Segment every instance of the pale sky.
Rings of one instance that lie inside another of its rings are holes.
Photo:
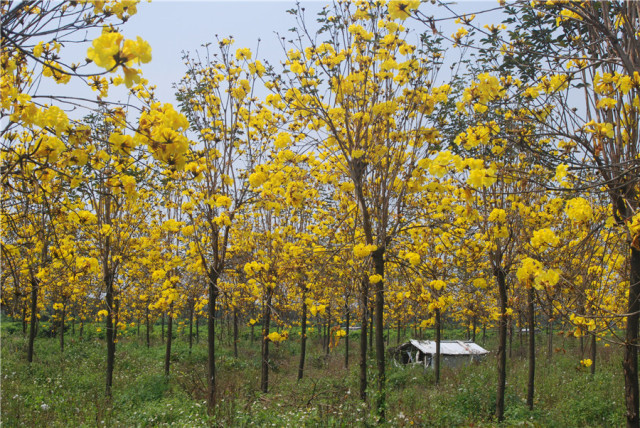
[[[220,38],[235,36],[234,48],[249,47],[253,52],[261,38],[259,53],[254,58],[269,61],[277,67],[284,54],[276,33],[286,37],[291,33],[287,30],[295,26],[295,19],[285,11],[295,7],[295,1],[256,0],[252,1],[180,1],[156,0],[150,3],[143,0],[138,6],[138,13],[122,26],[122,31],[126,38],[142,37],[151,44],[153,58],[151,63],[141,65],[144,77],[157,86],[156,94],[162,102],[175,103],[173,84],[179,81],[186,71],[182,58],[182,51],[195,52],[205,43],[214,42],[216,33]],[[40,93],[66,94],[77,91],[91,98],[95,98],[95,94],[80,85],[55,85],[48,79],[44,79]],[[497,7],[497,1],[478,1],[460,1],[453,9],[467,14]],[[62,59],[71,62],[83,62],[89,44],[66,46]],[[306,8],[306,21],[314,27],[317,12],[331,1],[304,0],[300,3]],[[438,17],[451,16],[444,9],[427,2],[420,6],[424,13]],[[122,87],[111,89],[109,99],[115,101],[125,101],[127,91]],[[447,21],[437,23],[445,35],[451,35],[460,25]],[[408,20],[403,24],[415,30],[415,37],[426,29],[422,23]],[[477,19],[479,24],[500,21],[499,17],[494,13],[489,16],[482,16]]]

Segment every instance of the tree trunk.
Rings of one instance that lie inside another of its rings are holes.
[[[350,312],[348,303],[348,299],[345,304],[346,320],[346,324],[345,347],[345,368],[349,368],[349,347],[350,325]]]
[[[273,289],[268,286],[263,315],[263,328],[261,352],[262,361],[261,364],[261,379],[260,388],[263,393],[267,393],[268,391],[269,358],[269,341],[267,338],[270,333],[271,304]]]
[[[378,373],[378,389],[377,410],[379,418],[377,422],[381,423],[385,421],[386,394],[385,385],[385,357],[384,334],[384,281],[381,280],[375,284],[375,292],[376,296],[375,303],[376,310],[375,314],[376,332],[375,342],[376,346],[376,358]],[[384,247],[378,247],[372,254],[376,274],[384,278]]]
[[[440,374],[441,334],[441,312],[439,308],[435,308],[435,335],[436,351],[434,360],[435,382],[436,385],[439,385],[440,379]]]
[[[146,318],[146,344],[147,348],[150,348],[150,327],[149,312],[148,305],[145,312]]]
[[[60,352],[63,353],[64,351],[64,337],[65,317],[65,308],[64,305],[60,312],[61,318],[59,324],[59,338]]]
[[[596,347],[597,339],[597,335],[594,333],[591,337],[591,359],[592,363],[590,373],[595,376],[596,368],[596,352],[597,348]]]
[[[529,287],[527,295],[528,316],[529,344],[529,363],[528,380],[527,399],[527,403],[529,410],[533,410],[534,402],[535,368],[535,318],[534,305],[535,291],[533,287]]]
[[[307,314],[306,293],[307,289],[304,286],[302,297],[302,309],[301,332],[300,353],[300,357],[297,378],[297,380],[302,380],[304,373],[304,369],[306,354],[306,344],[307,336],[306,338],[307,326]]]
[[[327,328],[326,343],[325,356],[328,356],[330,351],[331,333],[331,307],[329,304],[327,312]]]
[[[162,313],[161,322],[161,340],[164,345],[165,335],[165,315],[166,314]]]
[[[638,371],[638,323],[640,316],[640,249],[631,246],[630,269],[630,283],[628,297],[628,303],[625,344],[623,367],[625,382],[626,412],[627,426],[628,428],[640,426],[639,413],[639,396]]]
[[[26,313],[27,309],[27,305],[23,302],[22,307],[22,324],[23,336],[26,336],[27,328]]]
[[[518,334],[519,336],[519,344],[518,355],[521,356],[523,355],[524,342],[523,329],[524,323],[522,319],[522,312],[518,310],[519,322],[519,330]]]
[[[553,320],[552,322],[551,319],[548,322],[548,337],[547,354],[548,362],[551,362],[553,354]]]
[[[472,340],[475,344],[476,338],[477,319],[475,313],[472,319],[472,329],[473,327],[472,334]]]
[[[167,340],[165,357],[164,368],[165,376],[169,377],[170,370],[171,348],[172,344],[173,322],[172,309],[173,311],[173,302],[170,306],[168,314],[167,333]]]
[[[105,273],[104,279],[106,288],[106,300],[107,310],[106,327],[107,349],[106,389],[106,394],[110,399],[112,392],[112,386],[115,357],[116,343],[116,332],[114,322],[115,313],[113,284],[114,278],[112,272]]]
[[[233,313],[233,342],[234,356],[237,360],[238,356],[238,320],[237,307],[234,306]]]
[[[36,333],[37,311],[38,285],[38,280],[34,278],[31,282],[31,314],[29,332],[28,346],[27,353],[27,359],[30,364],[33,360],[34,346],[34,342]]]
[[[397,323],[397,332],[396,345],[397,347],[400,343],[401,329],[401,325],[399,320]]]
[[[372,303],[369,309],[369,318],[370,316],[369,323],[369,352],[372,353],[373,351],[373,343],[374,333],[373,329],[375,324],[374,319],[374,312],[375,312],[373,303]]]
[[[196,336],[196,343],[199,344],[199,317],[197,313],[196,312],[194,316],[195,318]]]
[[[368,319],[368,302],[369,298],[368,294],[368,278],[364,277],[362,281],[361,286],[361,313],[360,346],[360,397],[362,401],[366,401],[367,377],[367,331],[368,327],[367,323]]]
[[[216,302],[219,292],[217,285],[218,275],[216,271],[209,272],[208,295],[208,330],[207,334],[208,356],[207,364],[208,366],[208,389],[207,402],[209,414],[213,414],[215,407],[217,398],[216,391],[215,349],[215,318]]]
[[[496,267],[493,274],[496,276],[499,294],[500,319],[498,324],[499,330],[499,342],[497,354],[497,361],[498,379],[496,403],[496,411],[495,416],[500,423],[504,420],[504,406],[506,379],[506,346],[507,324],[506,314],[507,304],[507,297],[506,274],[502,267]]]
[[[509,357],[511,360],[512,356],[513,328],[513,321],[511,317],[508,322],[508,328],[509,334],[508,332],[509,348]],[[522,340],[522,334],[520,331],[520,337]],[[521,350],[522,348],[522,344],[521,342],[520,349]]]
[[[189,354],[190,356],[192,352],[193,338],[193,324],[194,306],[194,302],[192,301],[190,306],[189,317]]]

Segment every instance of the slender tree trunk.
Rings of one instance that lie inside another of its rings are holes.
[[[386,328],[386,335],[385,339],[386,347],[388,347],[390,342],[390,335],[391,323],[388,322]]]
[[[193,299],[190,306],[189,317],[189,355],[191,355],[193,342],[193,322],[194,308],[194,304]]]
[[[84,321],[81,321],[80,325],[79,338],[82,339],[83,337]]]
[[[60,312],[61,318],[59,323],[59,327],[60,331],[59,334],[59,338],[60,352],[63,353],[64,351],[64,337],[65,317],[65,308],[64,305]]]
[[[307,290],[306,287],[303,287],[302,302],[302,309],[301,330],[300,353],[300,357],[297,378],[297,380],[301,380],[304,375],[304,369],[306,354],[306,343],[307,339],[306,335],[307,329],[307,313],[306,294]]]
[[[145,312],[146,322],[146,344],[147,348],[150,348],[150,327],[149,312],[148,305]]]
[[[519,346],[518,355],[521,356],[524,348],[524,340],[523,329],[524,323],[522,319],[522,312],[518,310],[519,322],[519,330],[518,334],[519,336]]]
[[[22,310],[22,324],[23,336],[26,336],[27,330],[27,325],[26,316],[27,306],[23,301]]]
[[[261,379],[260,388],[263,393],[267,393],[268,391],[269,358],[269,341],[267,338],[270,333],[271,303],[273,290],[269,287],[267,290],[263,315],[263,328],[261,354],[262,358],[261,369]]]
[[[528,380],[527,399],[527,403],[529,410],[533,410],[534,402],[535,371],[535,312],[534,305],[535,291],[533,287],[529,287],[527,295],[528,317],[529,343],[529,363]]]
[[[434,360],[435,380],[435,384],[439,386],[440,378],[440,368],[441,346],[441,312],[439,308],[435,308],[435,335],[436,351]]]
[[[372,353],[373,351],[373,342],[374,334],[373,329],[375,324],[374,319],[374,307],[372,302],[369,312],[370,319],[369,320],[369,352]]]
[[[233,321],[231,314],[227,314],[226,318],[227,330],[227,334],[228,342],[227,340],[228,345],[231,345],[231,341],[234,339],[232,330],[233,326],[232,320]]]
[[[104,278],[106,289],[106,302],[107,308],[106,327],[107,349],[106,391],[106,395],[110,398],[112,394],[112,389],[113,373],[115,360],[116,342],[115,343],[116,333],[114,322],[115,315],[113,281],[114,281],[113,273],[109,272],[105,272]]]
[[[399,321],[398,320],[397,327],[397,332],[396,345],[397,347],[400,343],[401,329],[401,325]]]
[[[164,345],[165,335],[165,315],[166,314],[162,313],[161,322],[161,340]]]
[[[207,364],[208,368],[208,390],[207,401],[209,414],[213,414],[217,400],[215,358],[215,318],[216,302],[219,292],[218,286],[217,285],[218,275],[216,271],[209,272],[208,295],[208,329],[207,334],[208,356]]]
[[[482,340],[483,346],[485,345],[486,337],[486,323],[483,323],[483,333]]]
[[[368,278],[363,278],[361,285],[361,313],[360,346],[360,397],[362,401],[366,401],[367,377],[367,333],[368,327],[367,323],[368,319],[368,302],[369,298],[368,287]]]
[[[477,318],[475,314],[474,315],[472,319],[472,340],[475,344],[476,340],[476,334],[477,322]]]
[[[199,344],[199,317],[197,313],[196,312],[194,316],[195,318],[196,336],[196,343]]]
[[[550,317],[548,324],[548,339],[547,352],[547,356],[548,362],[551,362],[553,354],[553,322]]]
[[[349,368],[349,347],[350,325],[350,311],[348,303],[348,299],[345,304],[346,320],[346,324],[345,347],[345,368]]]
[[[233,342],[234,356],[237,360],[238,356],[238,320],[237,307],[234,306],[233,313]]]
[[[254,324],[251,325],[251,329],[250,333],[251,335],[250,342],[252,346],[253,344],[255,339],[254,334]]]
[[[509,332],[508,336],[509,342],[509,357],[511,360],[512,356],[513,329],[513,325],[512,318],[510,318],[508,323],[509,327]],[[520,331],[520,337],[522,340],[522,334]],[[522,348],[522,342],[520,348],[521,350]]]
[[[597,349],[596,346],[597,340],[597,336],[594,332],[591,337],[591,360],[592,362],[590,374],[595,375],[596,369],[596,358],[597,352],[596,354]]]
[[[385,366],[384,324],[384,280],[381,280],[375,284],[375,304],[376,310],[375,314],[376,332],[375,342],[376,348],[376,356],[378,376],[378,391],[377,409],[379,418],[378,422],[384,422],[386,417],[385,415],[386,411]],[[384,278],[384,247],[378,247],[372,254],[376,274]]]
[[[167,340],[165,356],[164,367],[165,376],[169,377],[170,369],[171,349],[172,345],[173,325],[173,313],[172,315],[173,307],[173,302],[170,306],[168,314],[167,331]]]
[[[638,380],[638,324],[640,316],[640,250],[631,245],[630,270],[630,283],[628,297],[628,303],[625,344],[623,367],[625,382],[626,412],[627,428],[636,428],[640,426],[639,413],[639,396],[640,394]]]
[[[497,354],[497,361],[498,379],[496,403],[496,417],[499,422],[502,422],[504,418],[504,404],[506,380],[506,346],[507,324],[506,314],[507,306],[507,297],[506,274],[501,266],[494,269],[494,275],[496,276],[499,293],[500,320],[498,324],[499,330],[499,344]]]
[[[327,327],[326,344],[325,355],[328,356],[330,351],[331,333],[331,307],[329,304],[327,312],[328,315],[327,320]]]
[[[27,359],[30,364],[33,360],[34,346],[34,342],[36,333],[37,311],[38,287],[38,280],[34,278],[31,282],[31,312],[29,332],[28,346],[27,353]]]

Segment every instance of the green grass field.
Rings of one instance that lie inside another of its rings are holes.
[[[288,341],[271,347],[270,393],[259,393],[259,341],[250,342],[248,328],[241,336],[238,359],[234,358],[232,348],[226,335],[219,343],[218,370],[219,405],[214,416],[208,416],[205,403],[207,354],[204,328],[200,330],[200,340],[189,354],[187,336],[176,334],[173,347],[171,375],[166,379],[163,370],[165,348],[161,342],[159,324],[154,329],[150,350],[133,329],[120,338],[117,346],[113,396],[111,402],[104,397],[106,344],[94,325],[85,328],[83,339],[67,331],[64,355],[60,352],[58,339],[38,336],[35,343],[35,359],[30,367],[26,361],[26,340],[18,323],[4,320],[2,324],[2,402],[1,420],[4,427],[149,426],[375,426],[376,419],[372,410],[358,399],[358,342],[351,340],[350,368],[344,368],[344,341],[326,357],[316,336],[309,341],[306,378],[296,382],[299,344],[293,333]],[[568,427],[603,426],[624,426],[624,385],[621,366],[621,348],[600,346],[595,377],[579,364],[581,357],[577,339],[556,336],[554,345],[560,349],[549,364],[546,354],[546,339],[543,333],[539,338],[535,409],[530,412],[525,404],[526,394],[527,360],[520,356],[518,336],[513,339],[512,357],[508,359],[505,426]],[[433,374],[420,368],[398,368],[389,363],[387,374],[388,426],[493,426],[496,374],[494,353],[482,363],[470,365],[457,370],[443,369],[441,385],[434,387]],[[446,337],[464,339],[462,331],[448,331]],[[495,338],[489,333],[486,348],[495,351]],[[370,380],[374,377],[373,359],[370,363]],[[391,345],[396,344],[392,331]]]

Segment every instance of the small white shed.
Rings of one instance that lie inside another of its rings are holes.
[[[441,366],[456,367],[470,362],[482,360],[489,352],[477,344],[470,341],[444,340],[440,342],[440,356]],[[423,365],[425,368],[433,366],[433,362],[436,352],[436,342],[428,340],[423,341],[415,340],[411,340],[391,350],[394,358],[394,362],[398,365],[416,364]]]

